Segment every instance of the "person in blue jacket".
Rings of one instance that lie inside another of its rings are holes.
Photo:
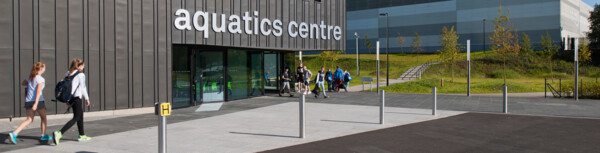
[[[333,83],[332,85],[333,79],[333,72],[331,72],[331,68],[329,68],[325,75],[326,75],[327,86],[327,90],[330,92],[331,92],[333,88]]]
[[[349,88],[349,83],[352,79],[349,72],[346,70],[344,70],[344,74],[343,77],[344,75],[343,79],[345,92],[347,92],[348,86]]]
[[[334,88],[338,93],[339,91],[339,87],[343,80],[343,71],[340,67],[339,65],[335,67],[337,68],[336,71],[334,73]]]

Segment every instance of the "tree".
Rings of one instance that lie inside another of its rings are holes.
[[[370,41],[368,36],[369,35],[365,34],[365,38],[364,43],[365,47],[368,49],[369,53],[371,53],[371,49],[375,48],[373,46],[373,45],[372,41]]]
[[[318,56],[322,59],[325,59],[323,63],[325,63],[322,65],[325,65],[326,61],[330,61],[331,62],[331,66],[332,68],[334,64],[338,59],[339,61],[339,57],[343,52],[341,51],[324,51]]]
[[[584,39],[578,39],[580,40],[579,44],[581,44],[578,46],[581,46],[578,52],[578,59],[582,64],[586,63],[591,62],[591,50],[589,49],[589,45],[586,43]]]
[[[540,47],[544,49],[543,51],[543,55],[548,59],[550,67],[550,77],[553,83],[553,68],[552,57],[558,52],[559,48],[552,39],[548,32],[546,32],[546,35],[542,35],[541,38],[541,42]]]
[[[595,48],[600,48],[600,5],[598,4],[597,3],[594,7],[594,10],[590,12],[590,16],[588,19],[588,20],[590,23],[590,32],[587,33],[587,37],[590,41],[590,47]]]
[[[523,33],[521,35],[521,46],[520,53],[525,56],[530,58],[533,53],[533,48],[532,46],[530,37],[527,34]]]
[[[454,29],[453,25],[449,31],[445,25],[442,30],[442,35],[441,39],[440,44],[443,48],[439,50],[440,54],[440,59],[446,61],[450,61],[452,66],[451,65],[451,69],[452,77],[451,82],[453,82],[454,76],[454,67],[459,51],[461,48],[460,44],[458,42],[459,37]]]
[[[506,87],[506,60],[507,56],[514,55],[518,55],[519,51],[520,51],[519,40],[516,27],[515,29],[513,24],[510,23],[509,14],[510,16],[510,10],[507,11],[506,15],[502,15],[502,8],[500,4],[498,11],[499,13],[498,17],[495,17],[495,21],[493,21],[494,25],[494,30],[490,39],[492,44],[491,49],[497,54],[503,56],[503,74],[504,84]]]
[[[417,63],[419,63],[419,53],[423,50],[419,34],[416,31],[415,33],[415,38],[413,39],[412,46],[412,52],[417,53],[416,56],[417,54]]]
[[[400,33],[398,33],[399,37],[398,35],[397,40],[398,43],[401,47],[401,53],[403,53],[403,46],[402,48],[404,41],[405,43],[405,40],[403,36],[400,36]]]

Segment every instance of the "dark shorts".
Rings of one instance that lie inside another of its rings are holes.
[[[296,80],[296,82],[304,83],[304,78],[302,77],[298,77]]]
[[[25,106],[24,106],[26,110],[31,109],[32,109],[32,108],[35,103],[36,102],[25,102]],[[39,101],[37,107],[37,109],[35,110],[37,110],[45,108],[45,104],[44,101]]]

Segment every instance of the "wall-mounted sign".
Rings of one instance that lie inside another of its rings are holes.
[[[244,12],[243,16],[233,14],[229,16],[225,14],[210,13],[201,11],[197,11],[191,16],[190,12],[184,9],[180,9],[175,12],[176,17],[174,21],[175,28],[181,30],[190,30],[194,29],[203,33],[203,38],[209,38],[209,34],[208,30],[211,29],[215,32],[228,32],[234,34],[241,34],[245,33],[251,35],[258,35],[259,33],[265,36],[273,35],[278,37],[282,35],[284,31],[282,27],[286,25],[288,34],[292,37],[297,37],[298,35],[302,38],[319,39],[327,40],[331,39],[340,40],[342,37],[342,30],[340,26],[330,25],[326,25],[322,20],[320,24],[291,21],[285,25],[278,19],[272,20],[265,18],[259,20],[258,15],[258,11],[254,11],[252,16],[249,12]]]

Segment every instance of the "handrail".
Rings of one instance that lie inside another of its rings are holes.
[[[551,86],[551,84],[547,83],[546,84],[546,85],[550,90],[554,97],[560,97],[558,98],[562,97],[561,93],[556,90],[556,89]]]
[[[433,59],[429,59],[425,64],[421,65],[420,66],[417,70],[416,68],[416,72],[413,73],[414,70],[415,71],[414,67],[409,70],[406,75],[403,76],[402,79],[407,78],[415,78],[420,77],[425,70],[430,66],[440,61],[437,60],[440,58],[431,58]],[[412,72],[412,75],[409,74],[411,74]]]

